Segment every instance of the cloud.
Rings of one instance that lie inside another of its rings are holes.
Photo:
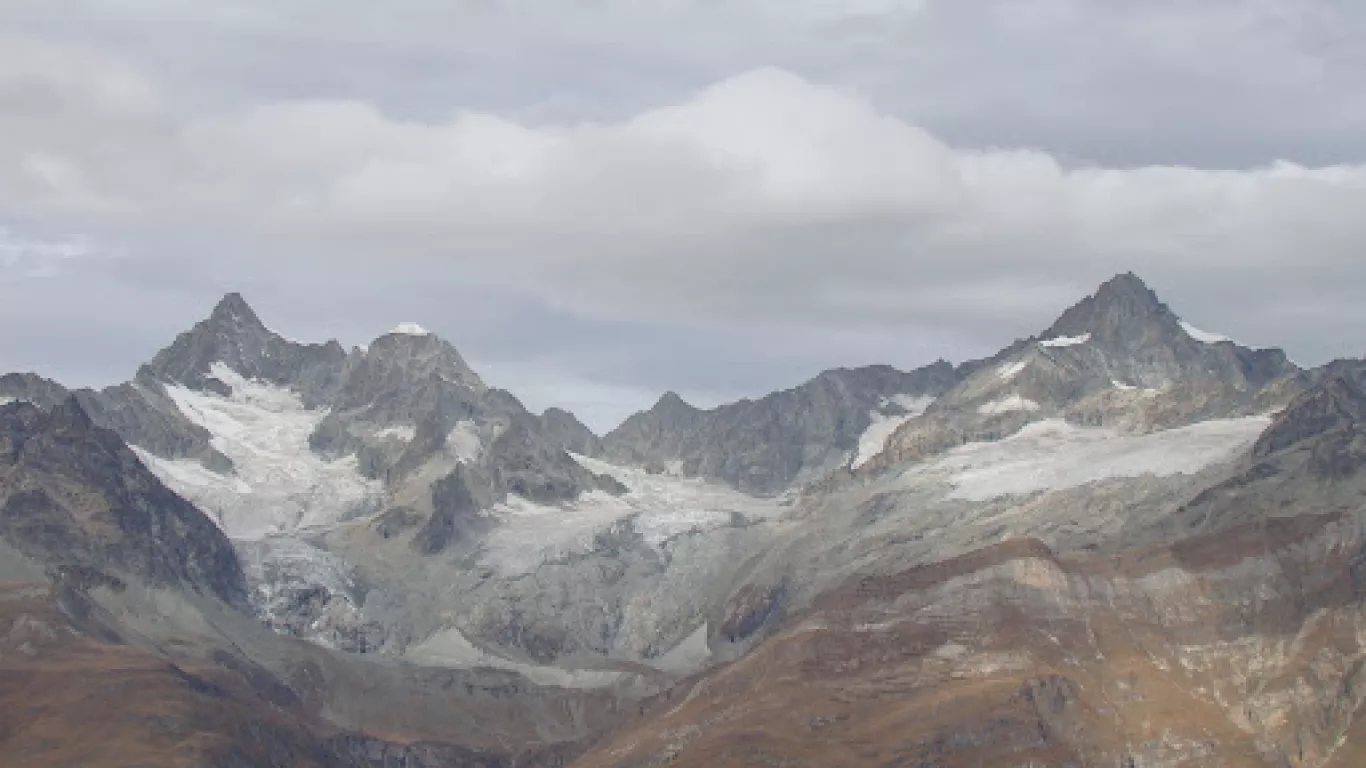
[[[56,277],[73,262],[95,256],[96,251],[88,238],[78,235],[52,240],[40,240],[20,236],[0,225],[0,282],[8,282]]]
[[[1080,161],[1075,153],[966,140],[969,102],[990,104],[999,91],[977,80],[1008,65],[1022,41],[1053,39],[1099,21],[1100,41],[1065,38],[1072,54],[1116,43],[1154,79],[1151,88],[1184,71],[1212,89],[1233,76],[1229,62],[1251,61],[1253,41],[1296,64],[1269,82],[1272,91],[1338,73],[1337,46],[1305,47],[1326,21],[1351,13],[1345,5],[1297,20],[1288,31],[1272,24],[1288,7],[1280,3],[1218,2],[1201,11],[1140,13],[1118,4],[1052,0],[1023,15],[1016,5],[988,3],[990,35],[1002,35],[1002,62],[932,44],[917,61],[933,73],[956,62],[977,90],[947,94],[940,86],[924,124],[866,74],[838,69],[833,51],[869,50],[890,57],[879,24],[895,18],[902,31],[957,28],[965,22],[956,5],[873,2],[846,11],[813,1],[797,5],[789,20],[764,3],[743,4],[736,23],[767,31],[766,49],[781,61],[785,34],[805,41],[820,29],[841,41],[837,47],[791,43],[803,60],[793,67],[754,67],[607,119],[529,119],[517,111],[468,108],[457,102],[428,105],[424,115],[363,98],[228,98],[220,103],[186,103],[173,77],[152,78],[135,60],[107,47],[17,38],[0,45],[0,205],[11,220],[133,244],[140,256],[120,269],[163,289],[218,291],[258,283],[267,296],[310,296],[280,303],[284,324],[322,316],[345,297],[348,306],[414,317],[506,368],[521,350],[544,356],[526,370],[554,370],[634,404],[665,369],[684,380],[677,389],[750,391],[790,383],[795,370],[887,360],[901,365],[996,350],[1012,338],[1042,329],[1063,308],[1114,272],[1135,269],[1194,322],[1251,342],[1286,346],[1305,363],[1359,350],[1358,328],[1366,317],[1366,165],[1281,161],[1274,155],[1229,168]],[[628,62],[649,41],[627,39],[630,17],[692,22],[681,30],[691,57],[707,49],[698,5],[671,3],[603,14],[548,16],[615,42],[609,48]],[[1000,102],[1012,114],[1041,114],[1056,106],[1092,135],[1072,146],[1083,148],[1115,127],[1108,94],[1092,111],[1039,98],[1045,84],[1075,70],[1075,61],[1014,62],[1022,77],[1040,78],[1018,96],[1031,103]],[[227,33],[296,41],[305,48],[316,42],[290,11],[303,6],[242,5]],[[1121,135],[1163,137],[1206,116],[1134,116],[1143,99],[1122,107]],[[429,34],[405,25],[349,28],[358,40],[413,40],[419,49]],[[188,25],[203,21],[180,5],[123,2],[121,7]],[[1211,60],[1201,59],[1199,34],[1179,33],[1177,21],[1238,43]],[[755,373],[718,386],[720,359],[743,366],[737,349],[753,349]],[[828,84],[797,73],[830,52]],[[650,347],[655,339],[687,339],[670,363]],[[727,39],[711,39],[726,61],[744,62]],[[516,33],[550,35],[545,18]],[[537,330],[507,336],[488,321]],[[510,23],[511,15],[480,17],[489,29]],[[1310,122],[1268,110],[1271,123]],[[641,363],[630,371],[598,349]],[[1102,81],[1073,83],[1075,96]]]

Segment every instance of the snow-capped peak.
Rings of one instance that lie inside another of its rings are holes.
[[[418,336],[425,336],[430,335],[430,332],[418,324],[410,322],[404,322],[399,324],[388,332],[390,334],[396,334]]]
[[[1218,334],[1207,332],[1193,326],[1184,320],[1180,320],[1180,325],[1184,332],[1193,339],[1200,342],[1208,344],[1212,344],[1221,342],[1232,341],[1229,337]]]

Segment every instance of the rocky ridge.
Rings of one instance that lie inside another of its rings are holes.
[[[355,726],[346,680],[369,679],[393,662],[436,670],[388,687],[391,702],[424,699],[443,673],[467,681],[491,674],[517,688],[486,728],[529,718],[555,734],[549,741],[518,730],[513,742],[566,762],[586,766],[779,764],[1350,765],[1361,756],[1360,679],[1363,439],[1366,368],[1352,360],[1303,372],[1276,350],[1253,350],[1188,326],[1133,275],[1119,275],[1065,313],[1047,330],[984,360],[905,373],[879,368],[828,372],[793,390],[704,412],[671,395],[600,440],[565,412],[527,413],[509,394],[486,386],[444,341],[410,330],[346,354],[335,379],[318,374],[309,356],[255,337],[259,330],[234,303],[168,366],[200,384],[154,379],[185,423],[207,429],[232,469],[139,449],[150,468],[194,498],[196,479],[229,478],[261,490],[250,453],[210,427],[227,417],[253,435],[260,418],[292,430],[308,459],[360,489],[346,512],[237,542],[257,608],[277,631],[355,653],[313,657],[315,646],[242,628],[232,642],[304,701],[327,700],[328,717],[296,726],[310,738]],[[470,730],[432,722],[406,732],[430,760],[507,760],[508,751]],[[277,661],[285,646],[328,663],[325,683]],[[348,750],[396,759],[392,739],[344,734]],[[148,632],[135,589],[101,603]],[[5,377],[0,385],[56,399],[40,380]],[[570,724],[550,713],[562,706],[598,713]],[[223,353],[226,328],[249,337],[237,352]],[[170,580],[156,589],[199,595],[194,585]],[[461,696],[428,703],[468,713]],[[18,556],[39,562],[53,554],[35,548]]]

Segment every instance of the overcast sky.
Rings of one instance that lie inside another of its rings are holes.
[[[703,405],[793,385],[827,367],[885,362],[904,367],[983,355],[1047,326],[1061,310],[1117,271],[1135,270],[1186,320],[1255,346],[1283,346],[1302,365],[1366,353],[1366,2],[1352,0],[490,0],[2,0],[0,21],[0,370],[33,369],[72,385],[114,383],[204,314],[224,291],[241,290],[270,326],[291,338],[361,343],[401,321],[417,321],[453,341],[493,384],[510,388],[534,408],[565,405],[602,430],[670,388]]]

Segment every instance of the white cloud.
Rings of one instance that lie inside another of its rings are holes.
[[[628,319],[640,314],[688,323],[769,322],[834,327],[932,324],[962,303],[988,315],[1036,308],[1017,286],[1046,281],[1040,271],[1063,272],[1065,285],[1081,287],[1125,267],[1198,283],[1232,267],[1249,274],[1279,271],[1292,251],[1306,268],[1343,269],[1354,265],[1365,237],[1366,169],[1359,165],[1312,169],[1284,163],[1243,171],[1211,171],[1174,167],[1068,169],[1043,152],[954,148],[917,126],[886,116],[857,95],[769,68],[727,79],[676,105],[651,110],[619,123],[532,128],[491,114],[462,113],[438,124],[395,120],[363,103],[310,101],[273,104],[177,122],[163,140],[104,134],[104,122],[90,122],[90,133],[36,147],[37,137],[20,135],[5,150],[22,170],[4,181],[6,207],[27,216],[127,226],[237,233],[270,262],[285,256],[344,271],[383,259],[387,269],[478,269],[480,280],[592,316]],[[1036,302],[1056,310],[1051,294]]]
[[[94,256],[96,252],[89,240],[79,235],[50,240],[44,240],[21,236],[0,225],[0,282],[13,282],[18,280],[51,278],[57,276],[72,262]]]
[[[679,0],[660,4],[608,4],[596,15],[570,5],[491,5],[453,35],[468,37],[490,83],[521,94],[520,70],[488,68],[500,40],[522,41],[530,67],[553,61],[532,39],[599,41],[615,69],[671,84],[654,92],[654,104],[606,118],[532,122],[519,116],[529,104],[478,110],[465,101],[428,102],[415,112],[363,97],[248,92],[221,101],[188,99],[176,72],[136,66],[146,52],[122,44],[90,45],[11,35],[0,43],[0,208],[10,220],[144,243],[142,268],[164,281],[202,279],[207,270],[316,290],[318,274],[359,289],[378,271],[429,287],[503,296],[587,321],[697,328],[718,335],[743,333],[817,362],[854,347],[885,358],[947,338],[974,355],[1041,328],[1057,311],[1113,272],[1136,269],[1173,303],[1251,343],[1284,344],[1306,362],[1352,351],[1365,289],[1366,167],[1265,161],[1229,171],[1159,164],[1105,167],[1019,143],[979,142],[926,125],[956,125],[963,104],[994,101],[997,86],[975,80],[983,51],[926,43],[900,90],[917,94],[929,123],[914,122],[877,77],[896,71],[886,30],[957,29],[963,9],[938,2],[725,4],[735,25],[718,27],[700,5]],[[1180,33],[1155,46],[1183,15],[1057,0],[1028,15],[991,2],[990,34],[1067,35],[1067,50],[1113,44],[1159,75],[1178,64],[1223,83],[1238,68],[1198,57],[1200,40]],[[309,31],[314,5],[254,3],[219,19],[227,35],[296,43],[302,53],[347,41],[380,59],[451,47],[444,4],[410,4],[392,17]],[[1283,4],[1223,2],[1193,15],[1198,29],[1238,41],[1228,50],[1270,50],[1294,65],[1281,74],[1287,88],[1341,64],[1333,45],[1316,58],[1303,47],[1325,20],[1301,19],[1291,31],[1269,24]],[[164,21],[207,45],[204,17],[172,3],[123,0],[89,7],[110,25]],[[757,31],[765,56],[794,66],[749,68],[683,94],[675,85],[696,80],[709,51],[725,66],[757,64],[738,52],[740,35]],[[1188,116],[1149,114],[1141,124],[1100,124],[1113,102],[1101,100],[1075,124],[1162,137]],[[282,76],[320,70],[335,59],[302,55]],[[1019,60],[1020,76],[1058,77],[1049,61]],[[872,73],[839,68],[862,51],[884,68]],[[1072,38],[1106,8],[1098,42]],[[677,31],[680,42],[630,34],[657,24]],[[1050,108],[1039,87],[1018,90],[1030,110]],[[1323,314],[1307,307],[1344,307],[1325,332]],[[932,74],[946,80],[921,93],[913,78]],[[794,71],[831,71],[827,86]],[[649,50],[660,67],[631,69]],[[21,3],[34,18],[52,20],[38,5]],[[479,333],[469,317],[445,325]],[[1113,59],[1096,68],[1117,77]],[[559,75],[570,86],[581,69]]]

